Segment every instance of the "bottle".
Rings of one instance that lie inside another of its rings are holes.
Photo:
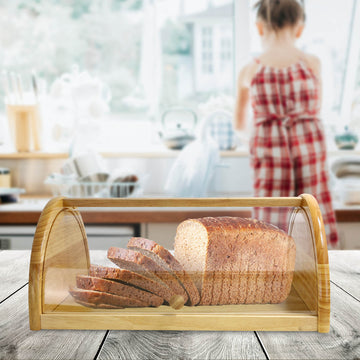
[[[0,188],[10,188],[11,186],[11,177],[10,170],[7,168],[0,168]]]

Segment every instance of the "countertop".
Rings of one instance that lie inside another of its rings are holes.
[[[234,216],[247,217],[251,216],[251,212],[249,208],[204,208],[196,207],[162,208],[144,207],[140,208],[136,207],[116,208],[106,207],[108,208],[80,208],[81,215],[85,224],[118,224],[141,223],[150,223],[180,222],[186,219],[194,217],[213,216]],[[23,224],[36,224],[43,208],[50,199],[48,198],[29,198],[25,197],[17,203],[7,204],[0,205],[0,225]]]
[[[330,333],[324,334],[313,332],[217,332],[163,331],[90,331],[50,330],[33,331],[29,330],[27,301],[28,283],[29,251],[17,251],[5,250],[0,252],[0,276],[2,283],[0,290],[0,359],[151,359],[329,359],[360,359],[359,325],[360,313],[360,251],[329,251],[331,288],[331,322]],[[106,251],[92,251],[91,258],[105,257]]]
[[[145,147],[140,147],[138,142],[135,147],[127,147],[113,151],[101,151],[100,153],[102,157],[107,158],[170,158],[177,157],[181,150],[171,150],[162,144],[154,145],[149,145]],[[14,160],[29,159],[65,159],[69,158],[69,152],[38,151],[30,152],[14,152],[12,148],[6,147],[0,147],[0,159],[10,159]],[[353,150],[339,150],[334,146],[328,149],[328,156],[331,157],[354,156],[360,156],[360,151],[359,147]],[[240,146],[233,150],[221,151],[220,152],[221,157],[249,157],[249,150],[247,146]]]
[[[104,208],[100,209],[94,208],[82,208],[81,213],[85,223],[100,224],[147,223],[152,222],[162,223],[165,222],[180,222],[188,218],[204,216],[238,216],[247,217],[251,216],[251,212],[249,208],[238,209],[230,208],[213,208],[209,209],[201,208],[167,208],[161,209],[147,208],[126,208],[122,209],[116,208]],[[14,224],[36,224],[43,208],[50,199],[46,197],[35,197],[26,195],[20,197],[20,201],[16,203],[6,204],[0,204],[0,225],[3,224],[9,225]],[[338,222],[360,222],[360,205],[345,206],[336,202],[334,205]],[[155,197],[153,195],[145,197]]]

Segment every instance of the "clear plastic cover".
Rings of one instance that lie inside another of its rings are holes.
[[[43,277],[43,313],[66,312],[101,312],[108,311],[127,314],[144,313],[163,314],[186,313],[216,313],[223,314],[255,312],[265,314],[274,311],[279,314],[297,313],[314,314],[317,310],[317,296],[315,242],[311,219],[307,209],[302,207],[260,207],[252,208],[228,207],[211,209],[197,208],[188,209],[164,208],[137,208],[130,211],[151,212],[160,216],[169,212],[177,213],[180,220],[169,235],[169,241],[165,243],[154,238],[138,237],[128,239],[127,247],[121,247],[116,241],[105,251],[87,249],[86,231],[81,218],[81,209],[64,208],[54,219],[49,231]],[[119,215],[128,209],[121,208]]]

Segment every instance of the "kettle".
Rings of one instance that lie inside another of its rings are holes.
[[[335,142],[339,150],[353,150],[357,144],[358,142],[358,136],[347,127],[349,126],[345,126],[345,130],[343,133],[335,135]]]
[[[195,140],[195,128],[197,121],[197,115],[193,110],[189,109],[177,108],[166,110],[162,115],[162,131],[159,131],[159,135],[162,140],[166,146],[170,149],[179,150],[194,140]],[[176,123],[176,128],[169,128],[169,115],[175,113],[188,113],[191,115],[190,120],[186,120],[186,122],[190,123],[189,127],[183,128],[184,118]]]

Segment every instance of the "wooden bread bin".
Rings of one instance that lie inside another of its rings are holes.
[[[39,219],[32,248],[29,276],[29,312],[30,330],[48,329],[99,329],[140,330],[255,331],[308,331],[329,332],[330,322],[330,282],[327,246],[322,216],[315,198],[307,194],[298,197],[284,198],[257,198],[145,199],[136,198],[94,199],[53,198],[45,207]],[[290,295],[285,301],[279,304],[198,306],[185,306],[180,311],[164,305],[156,308],[132,308],[104,310],[89,308],[77,305],[69,294],[69,287],[74,285],[76,274],[87,274],[90,264],[90,257],[85,227],[79,209],[84,207],[150,208],[186,208],[190,207],[215,208],[287,207],[293,209],[289,225],[289,234],[294,238],[296,245],[296,263]]]

